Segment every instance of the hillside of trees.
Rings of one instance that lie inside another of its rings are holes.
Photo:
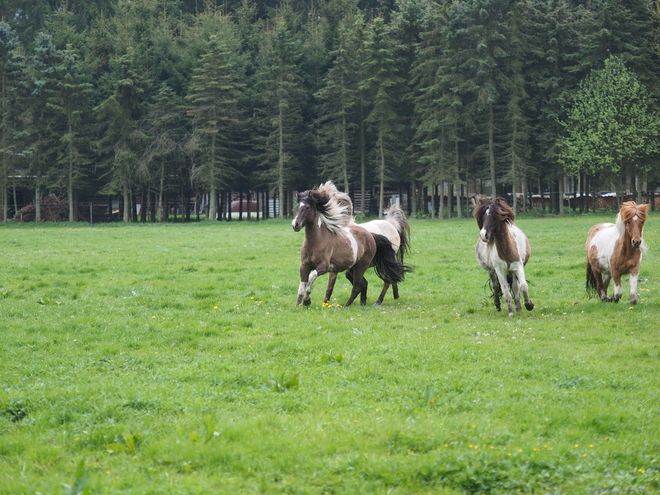
[[[116,201],[117,220],[166,221],[173,198],[181,204],[180,215],[190,220],[192,198],[197,215],[221,219],[234,195],[261,201],[280,200],[276,215],[289,213],[294,191],[308,189],[329,179],[352,195],[372,198],[372,212],[382,211],[386,191],[399,193],[409,213],[438,216],[465,215],[471,194],[509,195],[517,210],[531,208],[531,197],[540,195],[548,212],[563,212],[565,192],[588,199],[588,193],[606,190],[622,195],[657,189],[660,174],[660,120],[657,108],[660,94],[660,0],[225,0],[3,0],[0,4],[0,204],[5,222],[31,202],[34,219],[41,220],[41,202],[51,197],[68,209],[68,221],[79,220],[93,201]],[[578,203],[581,209],[593,206],[585,199]]]

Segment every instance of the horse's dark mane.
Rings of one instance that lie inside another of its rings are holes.
[[[499,197],[494,200],[485,199],[481,199],[473,211],[473,215],[477,222],[480,229],[483,228],[483,218],[486,210],[490,207],[493,218],[497,220],[498,224],[506,222],[508,219],[512,224],[515,219],[515,213],[511,207],[508,204],[504,198]]]
[[[494,225],[489,243],[493,242],[497,247],[499,255],[504,260],[515,260],[515,246],[507,234],[508,230],[508,225],[513,223],[515,219],[515,213],[504,198],[499,197],[493,200],[482,199],[477,205],[473,214],[478,224],[480,230],[484,227],[484,217],[487,211],[490,207],[490,218],[494,220]]]

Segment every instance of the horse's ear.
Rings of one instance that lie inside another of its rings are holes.
[[[298,200],[300,200],[301,196],[300,192],[296,191],[295,192],[297,201]]]

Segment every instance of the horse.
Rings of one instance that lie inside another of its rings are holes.
[[[587,259],[586,276],[586,288],[588,295],[598,294],[603,302],[617,302],[622,298],[621,276],[629,273],[630,295],[630,305],[637,305],[637,286],[641,260],[643,254],[646,250],[646,244],[642,238],[644,224],[647,218],[649,205],[645,204],[638,205],[633,201],[623,203],[614,223],[603,223],[592,226],[588,233],[586,244]],[[614,293],[612,298],[606,297],[610,280],[614,280]]]
[[[368,283],[363,274],[373,265],[379,277],[399,282],[404,278],[405,266],[397,260],[389,240],[384,236],[372,234],[352,222],[346,206],[339,203],[336,198],[321,190],[316,189],[297,194],[298,205],[295,217],[292,222],[292,229],[297,232],[305,228],[305,238],[301,250],[300,281],[298,293],[297,305],[310,305],[313,284],[317,277],[326,273],[346,272],[346,276],[353,286],[352,292],[345,306],[350,306],[360,293],[360,305],[366,305]]]
[[[399,204],[395,204],[385,211],[385,219],[377,219],[364,223],[356,224],[374,234],[379,234],[388,238],[390,242],[398,260],[403,264],[405,256],[410,250],[409,237],[410,239],[410,228],[407,218],[404,213]],[[383,279],[384,285],[375,305],[381,305],[390,285],[392,286],[394,300],[399,298],[398,282],[387,279]],[[330,300],[334,287],[336,279],[336,274],[330,274],[326,291],[325,299],[326,303]],[[406,266],[406,272],[412,271],[410,267]]]
[[[515,214],[513,210],[502,197],[494,200],[482,198],[478,203],[473,211],[473,215],[477,222],[480,232],[480,238],[477,242],[476,251],[476,257],[480,265],[488,272],[493,293],[494,303],[497,311],[501,311],[500,298],[503,293],[507,308],[509,317],[513,317],[511,289],[517,310],[521,312],[520,292],[522,292],[525,302],[525,308],[530,311],[535,307],[529,296],[524,268],[529,259],[531,252],[530,243],[523,231],[514,224]]]
[[[409,253],[410,247],[409,243],[410,231],[408,220],[399,204],[395,204],[385,211],[385,220],[379,219],[356,225],[361,226],[373,234],[383,235],[389,239],[398,260],[403,264],[405,255]],[[338,190],[333,182],[329,181],[319,186],[319,190],[335,198],[340,205],[344,208],[352,223],[354,223],[353,212],[353,204],[349,195]],[[380,295],[374,305],[381,305],[391,284],[393,290],[393,295],[396,300],[399,296],[398,282],[383,279],[384,285]],[[336,275],[330,272],[324,302],[330,301],[336,280]],[[412,271],[412,267],[403,265],[406,273]]]

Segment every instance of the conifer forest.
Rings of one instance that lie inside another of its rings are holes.
[[[0,7],[0,205],[6,222],[31,204],[34,220],[43,220],[42,206],[50,200],[66,206],[63,220],[161,221],[226,218],[230,200],[245,199],[270,216],[288,216],[295,202],[295,193],[330,180],[353,197],[357,212],[378,214],[396,194],[409,214],[443,218],[467,215],[474,194],[507,195],[517,211],[540,207],[551,213],[562,213],[565,208],[596,209],[596,197],[606,192],[648,203],[660,185],[660,61],[660,0],[83,0],[1,0]]]

